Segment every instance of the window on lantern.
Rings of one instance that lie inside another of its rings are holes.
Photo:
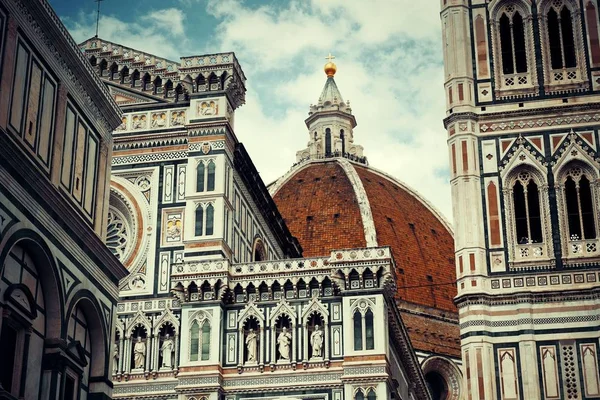
[[[521,244],[538,243],[543,242],[540,209],[539,193],[537,184],[535,183],[527,171],[522,171],[519,175],[513,187],[513,201],[517,243]]]
[[[558,6],[554,5],[548,10],[547,17],[548,41],[549,41],[550,59],[551,69],[572,68],[577,66],[577,62],[575,52],[574,33],[572,15],[569,9],[566,5],[559,3]]]
[[[504,74],[524,73],[528,70],[527,65],[525,36],[525,27],[521,14],[513,8],[515,6],[509,6],[500,18],[500,43],[502,59],[502,70]]]

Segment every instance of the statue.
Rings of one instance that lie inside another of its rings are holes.
[[[160,349],[160,352],[162,356],[162,367],[172,368],[173,364],[174,341],[170,337],[168,332],[165,336],[164,340]]]
[[[245,342],[246,343],[247,351],[247,361],[250,362],[256,362],[257,360],[257,335],[252,328],[250,328],[247,334]]]
[[[119,361],[119,345],[118,343],[119,342],[115,343],[113,354],[113,361],[112,370],[114,375],[116,375],[118,373]]]
[[[135,369],[144,369],[145,360],[146,356],[146,346],[145,342],[143,342],[141,337],[139,336],[138,335],[134,348],[134,365]]]
[[[310,340],[312,347],[312,357],[322,357],[323,335],[323,331],[321,330],[319,325],[315,325],[315,329],[311,335]]]
[[[283,327],[277,338],[278,348],[280,355],[280,360],[289,360],[290,358],[291,333],[287,331],[287,327]]]

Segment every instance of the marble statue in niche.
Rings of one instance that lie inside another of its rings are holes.
[[[287,327],[283,327],[277,338],[278,349],[280,356],[280,360],[290,360],[291,333],[287,329]]]
[[[311,341],[312,349],[312,357],[322,357],[322,348],[324,339],[323,338],[323,331],[321,330],[319,325],[315,325],[314,331],[312,332],[310,340]]]
[[[257,362],[257,342],[258,338],[256,333],[253,328],[250,328],[247,334],[245,341],[246,346],[247,350],[247,362]]]
[[[162,367],[171,368],[173,365],[174,341],[167,332],[165,337],[160,350],[162,357]]]
[[[146,345],[145,343],[140,336],[138,336],[134,348],[134,368],[137,369],[143,369],[144,367],[146,355]]]

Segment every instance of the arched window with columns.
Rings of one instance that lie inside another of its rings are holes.
[[[373,312],[374,304],[365,299],[361,299],[356,302],[356,307],[352,310],[353,320],[354,351],[374,350],[375,346],[375,340],[374,342],[375,334],[374,314]]]
[[[521,165],[508,172],[503,184],[504,204],[506,209],[507,227],[507,238],[509,245],[509,256],[511,263],[529,262],[552,259],[553,255],[552,244],[550,238],[548,194],[548,189],[545,175],[536,168],[529,165]]]
[[[600,248],[598,240],[598,228],[599,224],[598,207],[599,196],[597,168],[576,159],[568,163],[560,169],[557,175],[557,194],[559,209],[559,218],[563,240],[563,258],[576,258],[600,255]]]
[[[490,27],[492,35],[493,52],[495,67],[495,81],[497,96],[501,98],[508,96],[523,95],[537,91],[537,77],[535,67],[535,56],[533,40],[533,28],[530,4],[522,0],[497,1],[490,10]]]
[[[538,15],[542,47],[542,53],[544,69],[544,81],[548,92],[569,90],[564,85],[572,85],[573,89],[579,89],[581,84],[587,81],[587,69],[585,61],[584,41],[582,21],[582,14],[579,1],[573,0],[543,0],[538,7]]]
[[[190,328],[189,359],[191,361],[206,361],[210,359],[211,333],[211,326],[209,318],[205,313],[200,312],[192,317],[190,324]]]

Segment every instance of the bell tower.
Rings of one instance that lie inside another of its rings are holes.
[[[532,1],[518,0],[441,0],[441,8],[447,113],[444,123],[448,138],[454,222],[458,295],[455,300],[459,310],[464,382],[468,398],[526,399],[533,398],[565,398],[576,399],[600,397],[597,327],[593,321],[600,315],[597,286],[600,269],[600,201],[598,131],[600,123],[600,33],[597,1],[547,0]]]
[[[309,132],[309,141],[306,149],[297,152],[297,162],[310,159],[318,159],[334,157],[363,158],[363,147],[354,144],[353,129],[358,125],[352,111],[349,101],[344,101],[334,79],[337,68],[336,64],[332,61],[335,57],[329,54],[324,69],[327,79],[317,103],[310,106],[309,115],[305,122]]]

